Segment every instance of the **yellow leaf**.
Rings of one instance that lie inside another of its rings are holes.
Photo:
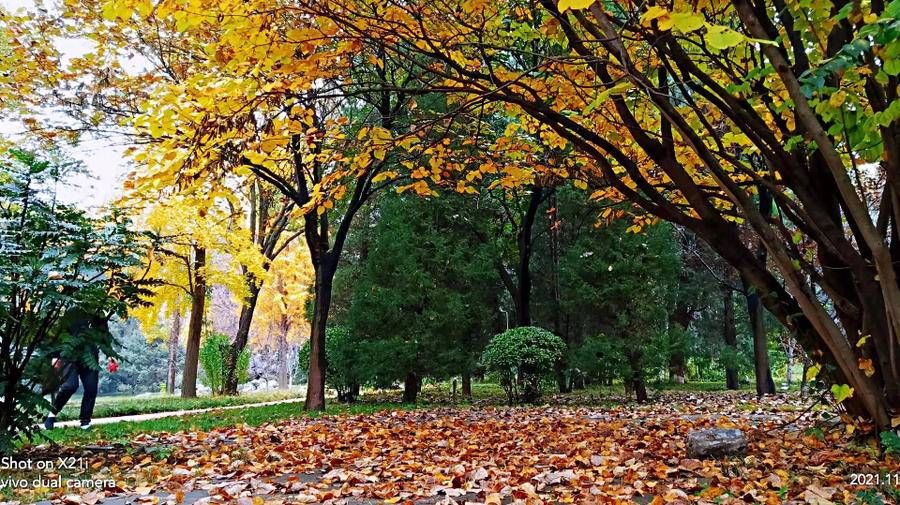
[[[384,68],[384,63],[382,59],[374,55],[370,54],[367,57],[368,61],[379,68],[382,69]]]
[[[390,131],[382,127],[377,126],[371,128],[371,136],[372,140],[376,143],[381,144],[388,142],[392,139],[392,135]]]
[[[465,0],[462,4],[463,11],[466,13],[471,13],[482,10],[486,7],[490,0]]]
[[[659,30],[664,31],[668,31],[672,29],[674,25],[674,23],[670,15],[666,14],[666,15],[660,17],[657,21],[657,25]]]
[[[846,101],[847,93],[842,90],[838,90],[829,97],[828,103],[833,107],[839,107]]]
[[[372,178],[372,182],[375,183],[390,179],[393,179],[397,177],[397,172],[391,171],[384,171],[379,173]]]
[[[410,150],[413,144],[418,142],[417,138],[411,136],[407,136],[396,144],[408,151]]]
[[[559,0],[558,4],[558,8],[560,12],[564,12],[568,9],[577,10],[582,10],[587,8],[591,6],[594,2],[594,0]]]
[[[452,51],[450,54],[450,58],[461,67],[466,67],[467,61],[465,57],[461,52],[457,51]]]
[[[670,17],[674,28],[683,33],[689,33],[699,29],[705,25],[705,20],[702,15],[696,14],[689,12],[674,12],[669,15]]]
[[[625,80],[599,93],[583,112],[583,114],[589,114],[597,107],[607,100],[613,95],[621,95],[633,87],[633,82]]]
[[[716,25],[708,25],[705,40],[710,47],[715,50],[723,50],[737,45],[745,40],[745,36],[728,27]]]
[[[817,363],[809,367],[806,373],[805,380],[810,381],[817,376],[821,369],[822,365]]]
[[[865,344],[870,337],[870,335],[864,335],[866,336],[862,336],[856,344],[856,348],[860,348],[865,345]]]
[[[854,393],[854,388],[846,384],[838,385],[836,384],[831,386],[831,391],[834,396],[836,402],[840,403],[847,399],[852,397]]]
[[[651,22],[652,21],[668,14],[667,10],[661,7],[657,6],[650,6],[640,19],[642,26],[646,27],[650,26]]]

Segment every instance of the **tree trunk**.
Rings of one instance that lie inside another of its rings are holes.
[[[2,395],[3,399],[0,403],[0,432],[7,441],[13,441],[18,437],[14,433],[18,426],[16,426],[18,391],[20,384],[21,376],[12,370],[13,366],[10,359],[4,367],[9,376],[4,378],[2,383],[3,389]],[[0,448],[4,450],[12,450],[16,446]]]
[[[786,385],[789,390],[792,384],[793,374],[793,364],[794,347],[792,342],[787,346],[786,353]]]
[[[197,396],[196,390],[199,361],[199,351],[205,313],[206,297],[206,279],[203,271],[206,264],[206,249],[196,248],[193,268],[194,272],[194,283],[186,349],[185,364],[183,375],[181,397],[186,398],[193,398]]]
[[[168,343],[167,373],[166,390],[167,394],[174,394],[177,370],[177,356],[179,343],[179,339],[181,331],[181,316],[180,309],[176,307],[173,312],[172,321]]]
[[[551,189],[548,198],[548,225],[549,247],[552,267],[550,273],[552,289],[553,311],[553,333],[562,338],[568,349],[570,344],[568,332],[562,332],[562,298],[560,282],[560,232],[559,211],[555,191]],[[558,389],[561,394],[569,393],[571,389],[567,359],[567,353],[560,362],[556,364],[556,376]]]
[[[470,372],[471,371],[467,370],[462,373],[462,394],[464,398],[471,399],[472,397],[472,377]]]
[[[811,360],[807,359],[803,359],[803,365],[800,386],[800,393],[801,397],[806,397],[808,390],[808,385],[807,374],[811,364]]]
[[[758,295],[753,288],[744,280],[745,295],[753,339],[755,379],[757,395],[761,396],[775,394],[774,384],[771,373],[768,349],[768,337],[765,326],[765,314]]]
[[[417,397],[421,387],[421,378],[414,371],[409,371],[404,381],[403,403],[414,403],[417,401]]]
[[[556,365],[555,374],[559,393],[563,394],[567,393],[571,391],[569,384],[568,375],[566,371],[565,363],[560,363]]]
[[[287,390],[290,386],[290,372],[289,359],[290,351],[288,341],[288,336],[286,331],[280,331],[278,335],[278,341],[277,345],[278,351],[278,388],[282,390]]]
[[[521,224],[517,239],[518,249],[517,284],[515,293],[517,310],[516,327],[531,326],[531,316],[530,307],[532,283],[530,264],[533,251],[532,236],[538,210],[543,198],[544,190],[538,186],[534,186],[530,194],[529,204]]]
[[[648,396],[644,380],[643,371],[642,352],[638,349],[632,349],[627,352],[628,357],[630,372],[629,382],[635,395],[635,398],[638,403],[644,403],[648,400]]]
[[[310,340],[310,361],[309,365],[305,409],[309,411],[321,411],[325,409],[325,375],[327,367],[327,361],[325,343],[325,336],[332,295],[333,280],[337,267],[337,260],[331,252],[323,255],[321,263],[316,266],[316,277],[314,289],[315,298]]]
[[[733,278],[731,267],[725,266],[725,283],[722,287],[723,295],[723,332],[725,344],[731,348],[732,356],[729,357],[729,362],[726,366],[726,387],[730,390],[738,390],[740,386],[739,381],[738,372],[733,363],[733,359],[737,352],[737,341],[735,321],[734,317],[733,294],[732,288],[729,284]]]
[[[683,295],[679,295],[676,305],[669,317],[669,334],[671,343],[669,361],[669,379],[670,383],[682,384],[686,383],[686,335],[694,317],[695,309],[691,304],[696,302]],[[679,283],[683,285],[690,282],[688,269],[683,269],[679,277]]]
[[[681,351],[677,351],[671,354],[669,362],[669,381],[676,384],[685,384],[686,380],[686,364],[684,355]]]
[[[774,383],[772,378],[768,350],[768,337],[765,325],[765,314],[757,292],[750,284],[745,277],[741,276],[742,283],[744,288],[753,339],[755,382],[758,397],[775,393]],[[764,187],[758,184],[759,202],[759,212],[764,218],[769,219],[771,215],[773,204],[772,194]],[[760,264],[765,265],[767,261],[767,251],[764,243],[760,241],[756,246],[757,250],[755,254]],[[755,155],[752,159],[754,165],[763,168]]]
[[[238,328],[234,340],[229,347],[228,352],[225,358],[223,384],[223,392],[227,395],[237,395],[239,386],[238,367],[239,357],[244,350],[248,341],[255,309],[258,302],[261,285],[252,274],[248,273],[245,278],[249,289],[249,294],[242,304]]]

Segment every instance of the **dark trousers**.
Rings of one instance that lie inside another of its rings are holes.
[[[83,395],[81,403],[80,416],[80,420],[82,424],[88,424],[91,420],[98,391],[99,371],[79,363],[70,366],[66,377],[62,385],[53,400],[52,404],[54,413],[59,413],[71,397],[78,389],[80,380],[83,387]]]

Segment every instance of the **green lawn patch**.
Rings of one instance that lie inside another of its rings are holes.
[[[330,404],[324,413],[311,413],[303,411],[300,403],[283,404],[224,410],[215,410],[204,413],[133,422],[120,422],[95,426],[90,431],[84,431],[79,428],[60,428],[41,432],[43,436],[53,442],[63,445],[113,444],[120,443],[126,444],[139,434],[148,433],[191,431],[207,431],[212,429],[245,424],[252,426],[298,417],[317,417],[324,415],[366,414],[389,409],[409,410],[415,408],[427,408],[427,404],[363,403],[350,405]],[[39,438],[34,443],[42,443]]]

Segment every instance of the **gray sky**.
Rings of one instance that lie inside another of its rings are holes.
[[[71,158],[82,161],[88,172],[87,176],[79,176],[71,181],[74,187],[69,191],[60,195],[63,200],[87,208],[97,207],[108,202],[121,192],[123,178],[129,168],[129,161],[123,157],[124,139],[95,138],[85,137],[78,145],[64,148]],[[68,40],[60,43],[64,57],[75,57],[91,50],[91,43],[86,41]],[[0,135],[9,138],[14,138],[22,133],[24,127],[12,118],[0,121]],[[0,5],[9,10],[13,10],[23,7],[27,8],[34,5],[32,0],[0,0]]]

